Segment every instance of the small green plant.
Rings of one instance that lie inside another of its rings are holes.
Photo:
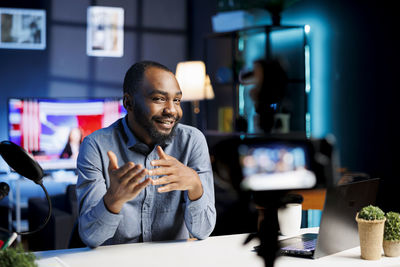
[[[375,206],[369,205],[370,206],[363,207],[359,213],[358,216],[358,218],[366,220],[381,220],[385,219],[385,214],[380,208]]]
[[[386,215],[386,219],[384,229],[384,240],[393,241],[399,241],[400,239],[400,214],[396,212],[388,212]]]
[[[21,245],[19,245],[15,248],[10,248],[12,247],[0,251],[0,266],[3,267],[37,267],[37,264],[35,262],[36,256],[31,252],[25,252]]]

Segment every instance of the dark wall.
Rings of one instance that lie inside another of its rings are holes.
[[[396,124],[399,119],[399,112],[395,109],[398,105],[398,97],[399,43],[396,32],[400,25],[391,2],[387,1],[338,1],[341,3],[331,12],[337,14],[339,38],[335,43],[333,54],[335,58],[334,65],[334,75],[332,91],[332,128],[339,141],[343,166],[355,171],[364,171],[374,177],[382,177],[379,204],[387,210],[392,209],[400,210],[399,203],[396,196],[396,186],[398,178],[396,163],[399,142]]]

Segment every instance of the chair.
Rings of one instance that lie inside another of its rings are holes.
[[[217,173],[214,173],[215,204],[217,215],[215,227],[211,235],[213,236],[235,234],[255,232],[257,231],[257,211],[246,201],[242,200],[238,194],[232,189],[219,177]]]
[[[76,248],[86,247],[86,246],[81,239],[79,233],[78,221],[76,221],[73,228],[69,241],[68,247],[69,249]]]
[[[66,249],[68,246],[70,241],[70,237],[73,231],[75,222],[77,221],[78,213],[76,193],[76,185],[68,185],[65,194],[60,194],[51,196],[51,200],[53,207],[53,211],[49,222],[43,230],[35,234],[27,236],[29,249],[33,251],[38,251],[58,249]],[[30,198],[28,201],[28,215],[29,229],[35,229],[39,224],[40,226],[48,211],[46,200],[43,198]]]

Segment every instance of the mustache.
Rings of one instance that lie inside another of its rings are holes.
[[[179,116],[168,115],[165,115],[161,116],[153,116],[152,119],[155,120],[171,119],[172,119],[176,122],[177,122],[181,119],[180,118]]]

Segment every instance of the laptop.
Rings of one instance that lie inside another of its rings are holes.
[[[356,213],[359,212],[362,207],[375,204],[378,189],[379,179],[375,178],[333,187],[327,189],[325,203],[321,218],[319,230],[318,234],[305,234],[291,238],[285,239],[279,241],[280,255],[305,257],[317,259],[329,255],[355,247],[359,246],[359,240],[357,224],[355,220]]]

